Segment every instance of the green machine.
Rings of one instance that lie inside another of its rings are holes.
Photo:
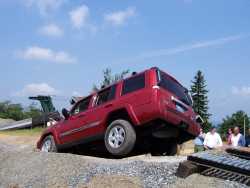
[[[46,113],[55,112],[56,110],[52,102],[52,100],[51,96],[46,96],[38,95],[40,96],[30,97],[29,98],[29,99],[34,100],[38,100],[41,104],[43,112]]]
[[[46,125],[49,120],[52,119],[58,121],[61,119],[60,113],[57,111],[53,104],[51,96],[44,96],[41,95],[37,96],[33,96],[29,97],[29,99],[34,100],[36,100],[40,102],[43,112],[44,113],[40,116],[32,118],[32,124],[33,128],[35,126]]]

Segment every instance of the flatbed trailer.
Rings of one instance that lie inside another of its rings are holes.
[[[32,127],[32,118],[28,118],[30,119],[20,120],[22,121],[17,121],[5,124],[6,125],[3,125],[0,127],[0,131],[8,130],[13,129],[20,129]]]

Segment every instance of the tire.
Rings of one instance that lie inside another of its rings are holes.
[[[46,152],[55,152],[59,151],[57,149],[57,147],[55,143],[54,139],[52,135],[48,135],[50,136],[46,136],[43,140],[41,147],[41,151]]]
[[[167,139],[168,140],[156,139],[158,140],[154,140],[153,143],[151,150],[151,154],[154,156],[173,156],[177,154],[177,142],[175,140],[171,140]]]
[[[105,133],[105,145],[108,152],[115,156],[119,156],[120,157],[128,155],[133,149],[135,145],[136,139],[136,133],[130,122],[127,122],[129,121],[119,119],[112,122],[108,127]]]
[[[177,154],[178,146],[176,141],[173,141],[168,144],[168,148],[166,154],[170,156],[173,156]]]

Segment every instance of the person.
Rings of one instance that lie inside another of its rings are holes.
[[[215,149],[223,146],[222,140],[220,136],[216,131],[216,128],[214,127],[212,127],[208,133],[207,133],[205,137],[204,144],[205,149],[209,150],[211,149]]]
[[[240,130],[238,126],[235,126],[233,132],[233,134],[231,138],[232,145],[233,147],[237,147],[239,146],[244,147],[245,145],[245,140],[244,136],[240,133]]]
[[[246,145],[244,146],[249,147],[250,147],[250,127],[248,130],[248,136],[246,136],[245,141],[246,141]]]
[[[205,137],[205,133],[203,133],[203,129],[201,127],[200,130],[200,134],[195,138],[194,143],[195,147],[194,145],[194,152],[196,153],[202,151],[204,151],[204,145],[203,145]]]
[[[231,138],[233,133],[231,128],[229,128],[227,132],[227,137],[226,135],[227,143],[228,145],[232,145]]]

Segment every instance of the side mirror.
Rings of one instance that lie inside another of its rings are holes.
[[[68,119],[70,115],[68,110],[64,108],[62,109],[62,113],[66,121]]]

